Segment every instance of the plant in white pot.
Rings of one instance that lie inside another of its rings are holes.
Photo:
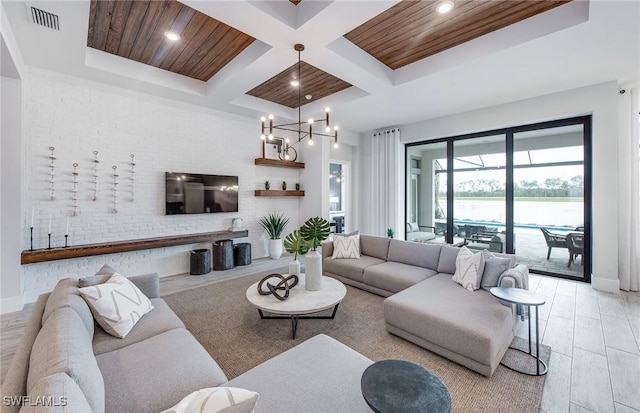
[[[269,236],[269,254],[271,259],[277,259],[281,257],[283,250],[283,246],[281,237],[284,229],[289,222],[289,218],[285,217],[282,213],[271,213],[264,217],[260,218],[259,223],[267,232]]]
[[[284,241],[284,246],[285,250],[289,253],[294,254],[294,258],[289,264],[289,275],[293,275],[300,276],[300,262],[297,260],[298,254],[303,255],[307,253],[310,249],[310,245],[301,235],[299,230],[294,230],[292,233],[288,234]]]
[[[305,222],[300,229],[300,233],[303,239],[308,242],[311,249],[305,256],[305,285],[307,290],[316,291],[321,289],[322,265],[322,258],[317,249],[321,242],[328,238],[330,231],[330,224],[326,219],[318,217],[314,217]]]

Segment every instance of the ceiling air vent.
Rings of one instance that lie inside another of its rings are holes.
[[[33,6],[27,5],[29,16],[31,20],[34,24],[55,30],[60,30],[60,17],[57,15],[52,13]]]

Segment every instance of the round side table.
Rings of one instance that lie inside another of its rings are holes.
[[[449,413],[451,409],[451,399],[449,391],[440,379],[422,366],[403,360],[383,360],[370,365],[364,372],[361,379],[361,389],[364,399],[375,413],[403,413],[416,412]]]
[[[548,370],[546,363],[539,358],[539,306],[546,304],[544,299],[526,290],[518,288],[502,287],[494,287],[490,289],[490,293],[499,300],[509,303],[527,306],[528,326],[529,331],[528,338],[528,352],[517,348],[509,347],[511,349],[519,351],[536,358],[536,372],[532,373],[516,369],[501,362],[502,365],[514,371],[524,374],[535,376],[540,376],[546,374]],[[535,326],[536,330],[535,351],[534,355],[532,351],[531,306],[535,307]],[[541,364],[543,368],[540,368]]]

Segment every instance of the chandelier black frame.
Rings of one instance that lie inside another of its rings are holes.
[[[302,95],[300,80],[301,76],[301,53],[304,49],[304,45],[300,44],[296,44],[294,48],[298,53],[297,73],[298,101],[298,122],[287,123],[283,124],[274,124],[274,115],[263,116],[261,119],[261,140],[266,140],[271,141],[277,138],[283,140],[284,144],[278,147],[278,155],[280,160],[296,161],[297,157],[297,152],[294,147],[306,138],[309,138],[308,142],[309,146],[314,144],[313,137],[318,136],[333,138],[334,142],[334,147],[338,149],[338,132],[339,128],[336,124],[333,128],[333,134],[328,134],[331,132],[330,117],[330,108],[326,106],[324,119],[316,119],[311,118],[306,122],[302,122],[301,117]],[[297,139],[292,143],[290,137],[285,137],[274,136],[274,131],[283,131],[297,133]],[[326,133],[315,131],[313,127],[314,123],[324,123],[324,130]],[[303,131],[303,125],[308,126]]]

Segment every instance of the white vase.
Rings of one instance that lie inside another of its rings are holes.
[[[282,239],[270,239],[269,242],[269,254],[270,258],[275,260],[280,258],[283,252],[283,243]]]
[[[289,264],[289,269],[288,274],[290,275],[294,275],[299,276],[300,274],[300,262],[296,259],[297,260],[292,260]]]
[[[322,273],[322,258],[318,251],[311,251],[304,256],[306,260],[305,265],[305,288],[310,291],[316,291],[321,289]]]

